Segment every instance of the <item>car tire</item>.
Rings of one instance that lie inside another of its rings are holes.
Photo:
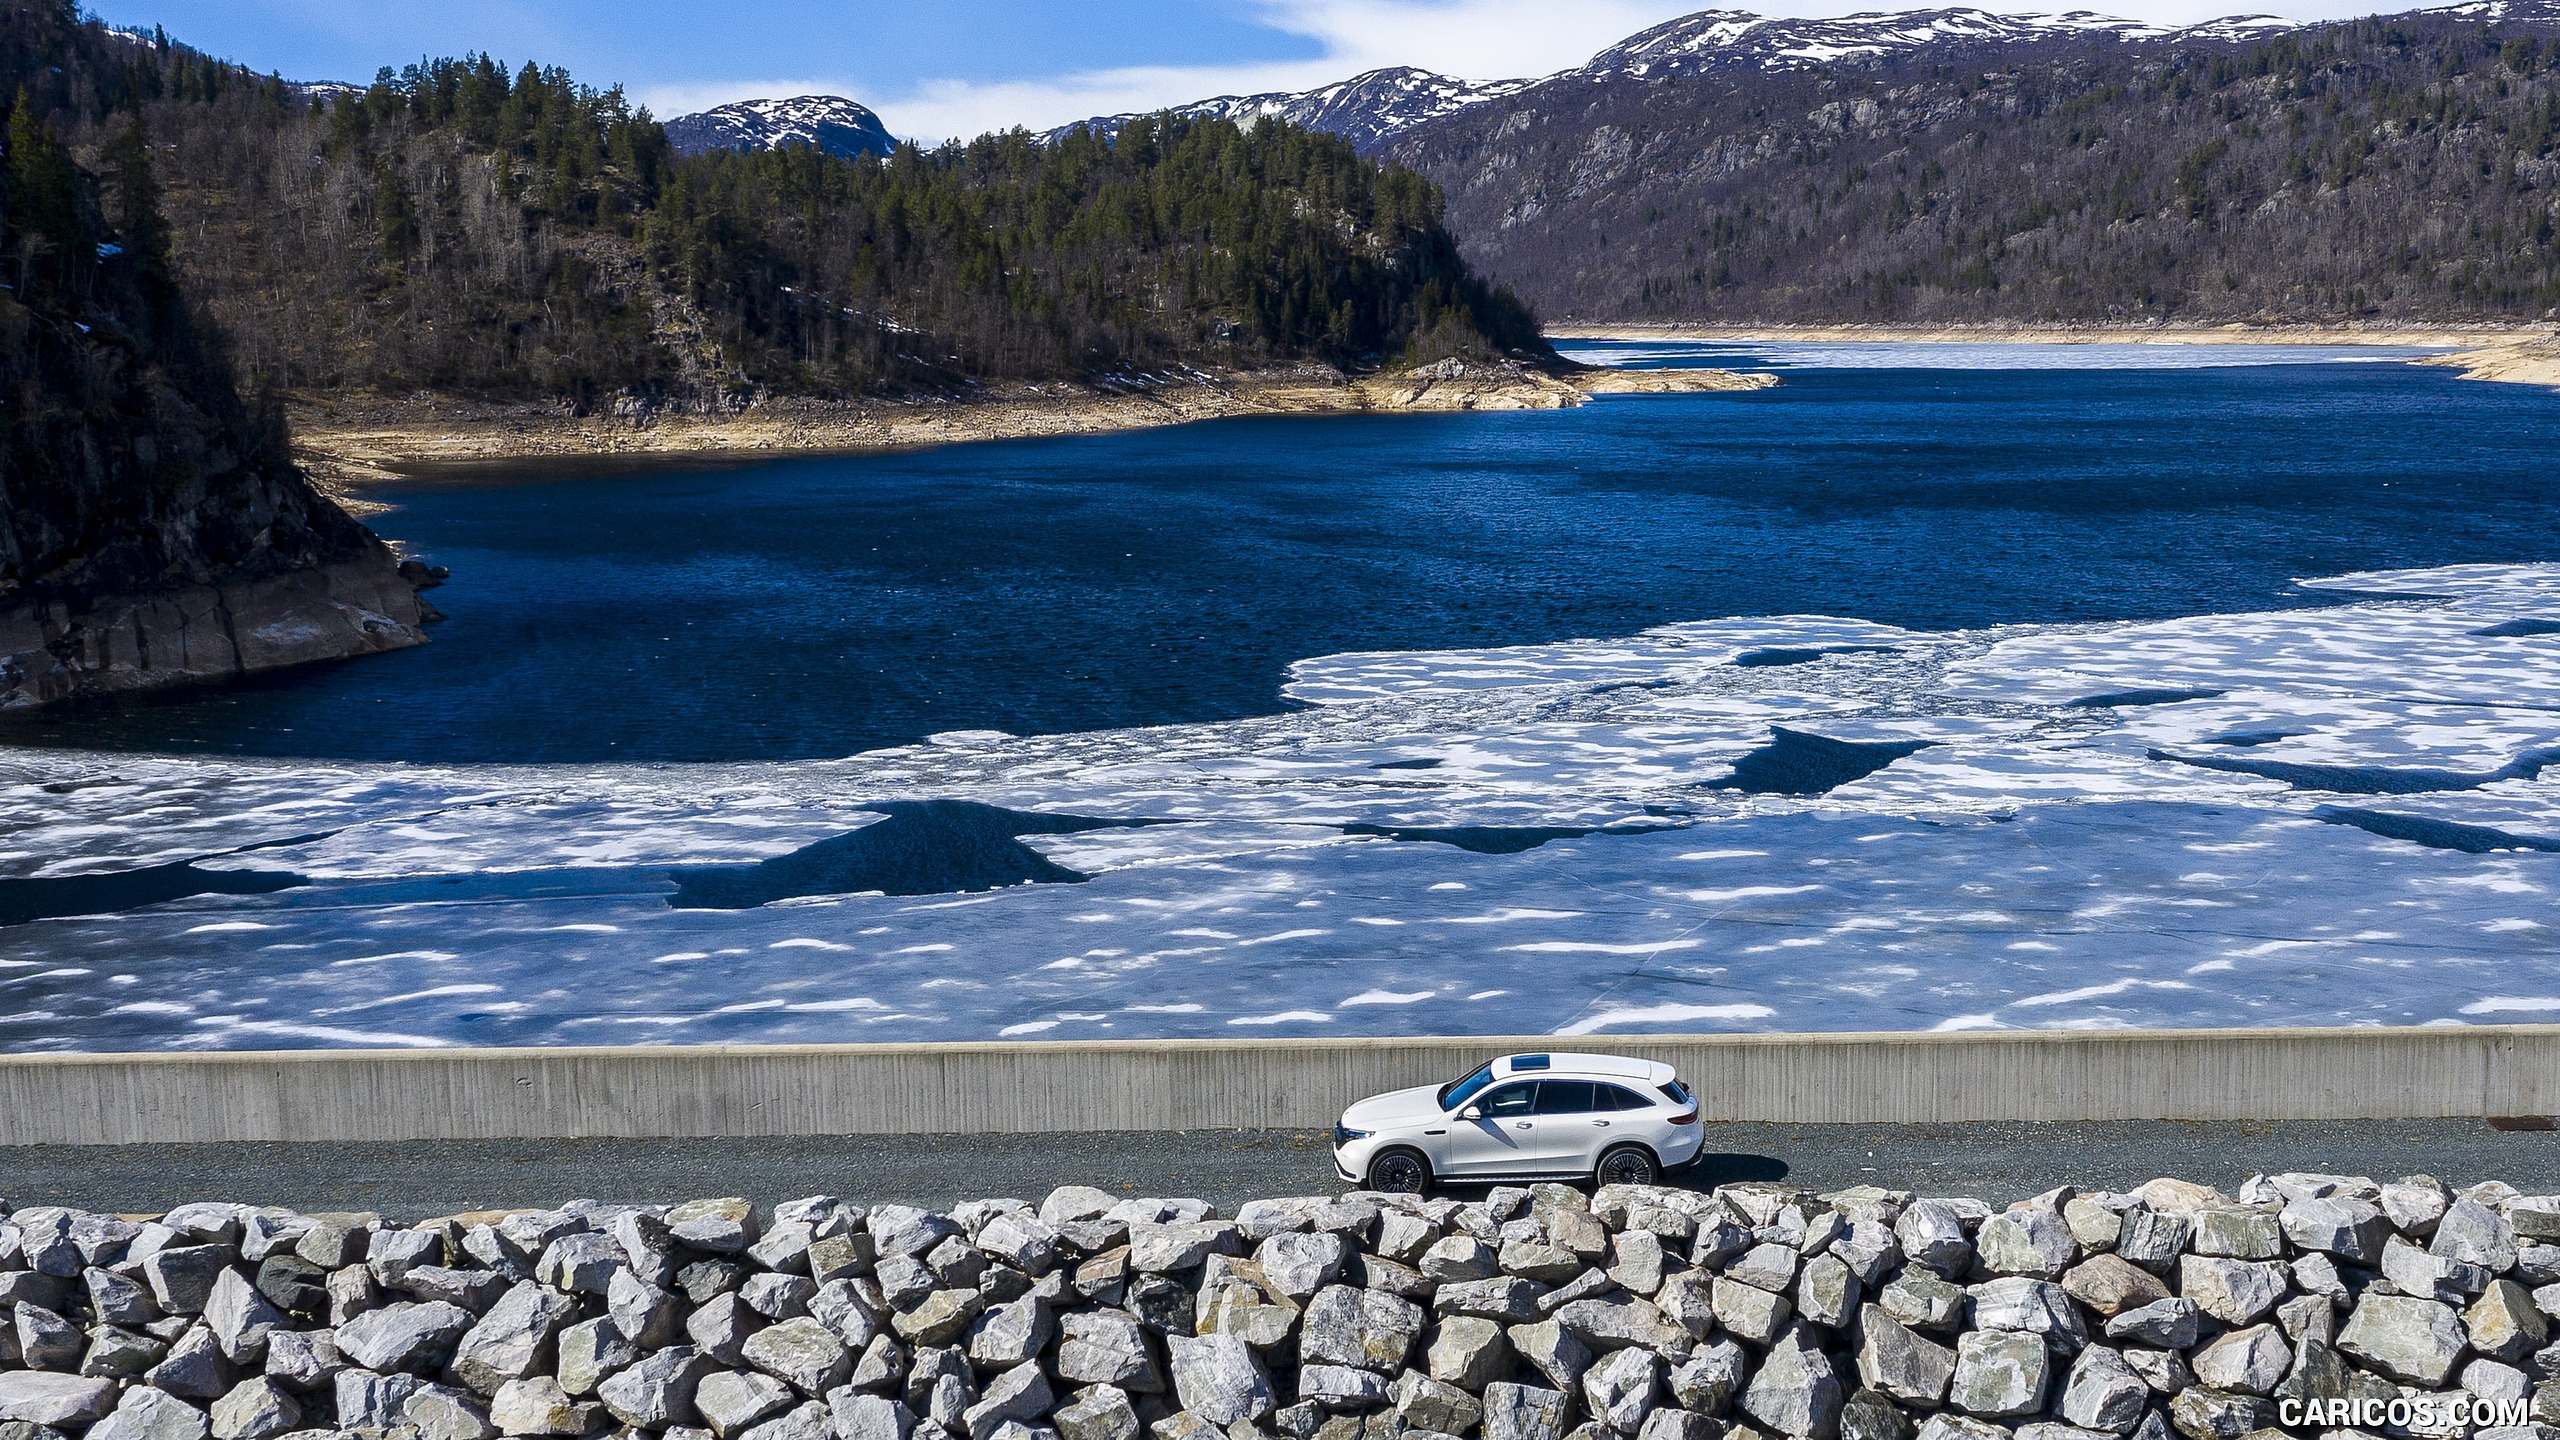
[[[1382,1151],[1372,1159],[1367,1175],[1367,1188],[1380,1193],[1421,1195],[1428,1191],[1432,1182],[1431,1168],[1426,1157],[1416,1150],[1405,1147],[1396,1147]]]
[[[1660,1182],[1661,1167],[1656,1156],[1646,1146],[1629,1144],[1616,1147],[1602,1154],[1595,1168],[1595,1185],[1652,1185]]]

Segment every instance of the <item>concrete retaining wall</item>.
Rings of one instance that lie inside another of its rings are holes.
[[[1457,1038],[763,1047],[704,1047],[25,1056],[0,1058],[0,1144],[589,1137],[655,1137],[1322,1127],[1356,1097],[1451,1078],[1493,1053],[1578,1047],[1670,1061],[1699,1094],[1708,1119],[1791,1123],[2121,1119],[2280,1120],[2533,1115],[2560,1113],[2560,1026],[2029,1033]]]

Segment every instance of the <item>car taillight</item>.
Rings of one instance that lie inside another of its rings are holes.
[[[1697,1108],[1693,1107],[1672,1117],[1669,1123],[1676,1127],[1687,1126],[1698,1122],[1700,1113]]]

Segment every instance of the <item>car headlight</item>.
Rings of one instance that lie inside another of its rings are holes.
[[[1375,1133],[1371,1131],[1354,1129],[1338,1123],[1333,1129],[1334,1145],[1338,1148],[1358,1140],[1369,1138]]]

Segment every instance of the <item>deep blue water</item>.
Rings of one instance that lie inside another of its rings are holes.
[[[1740,614],[1819,612],[1921,627],[2162,616],[2322,602],[2287,590],[2290,578],[2361,569],[2560,557],[2560,396],[2392,362],[2124,370],[1790,369],[1783,387],[1754,393],[1612,399],[1563,413],[1228,421],[1131,434],[676,472],[427,484],[401,491],[376,527],[454,573],[432,598],[452,616],[428,647],[215,691],[55,715],[0,731],[0,740],[142,749],[460,762],[749,759],[839,755],[959,728],[1063,731],[1269,713],[1290,660],[1352,649],[1466,647],[1621,634],[1659,623]]]

